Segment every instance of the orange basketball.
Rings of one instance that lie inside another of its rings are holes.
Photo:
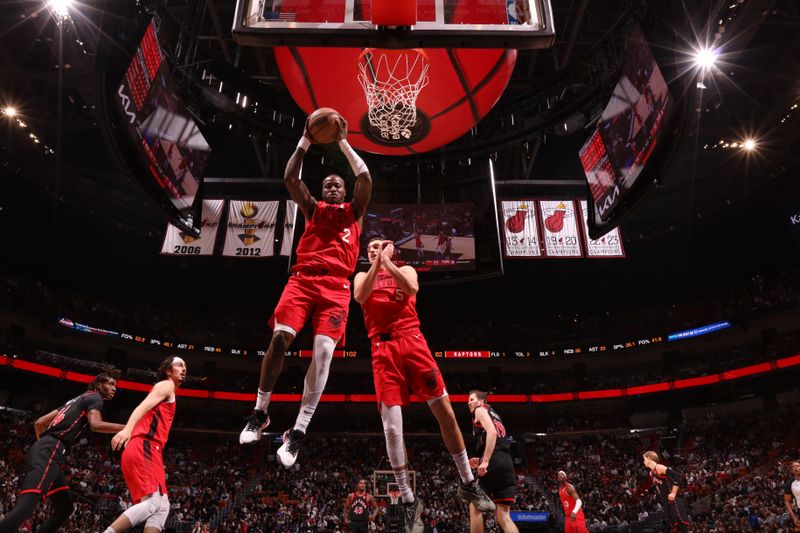
[[[310,139],[314,143],[319,143],[323,144],[336,142],[339,134],[342,121],[341,117],[335,109],[327,107],[316,109],[308,118],[306,124],[306,131]]]

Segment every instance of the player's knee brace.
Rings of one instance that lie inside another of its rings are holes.
[[[156,492],[147,497],[137,504],[132,506],[123,513],[129,520],[132,526],[135,526],[147,520],[158,511],[161,505],[161,499],[162,495],[158,492]]]
[[[168,495],[164,494],[160,496],[160,502],[157,511],[146,520],[145,527],[150,527],[158,529],[162,532],[164,530],[170,509],[169,499],[168,501]]]

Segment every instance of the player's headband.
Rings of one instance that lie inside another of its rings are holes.
[[[170,364],[170,368],[171,367],[178,362],[182,362],[185,366],[186,362],[181,358],[177,356],[174,356]]]
[[[566,478],[567,476],[566,471],[565,473],[562,469],[561,471],[558,471],[557,474],[563,474]]]

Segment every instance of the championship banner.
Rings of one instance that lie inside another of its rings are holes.
[[[598,239],[594,240],[589,237],[588,218],[588,203],[584,200],[580,201],[583,217],[582,215],[584,241],[586,244],[587,257],[593,258],[597,257],[620,258],[625,257],[621,236],[619,228],[614,228]]]
[[[287,200],[286,205],[286,209],[284,221],[284,230],[281,245],[280,255],[290,257],[292,249],[295,223],[296,224],[297,204],[291,200]]]
[[[235,257],[268,257],[273,255],[276,223],[279,201],[245,201],[231,200],[229,204],[228,219],[223,255]]]
[[[505,251],[505,256],[510,258],[519,257],[531,258],[542,257],[542,251],[535,200],[501,200],[501,211],[503,218],[503,224]]]
[[[168,225],[161,253],[167,255],[212,255],[224,202],[223,200],[203,200],[202,211],[201,233],[200,237],[196,238],[184,232],[171,224]]]
[[[583,257],[574,202],[570,200],[559,201],[539,200],[539,211],[541,215],[545,248],[545,255],[549,257]]]

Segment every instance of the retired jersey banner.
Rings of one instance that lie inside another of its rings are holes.
[[[231,200],[229,204],[228,219],[223,255],[237,257],[268,257],[273,255],[275,235],[275,230],[279,201],[245,201]]]
[[[612,258],[616,258],[625,257],[619,228],[615,228],[610,231],[598,239],[594,240],[589,237],[588,218],[588,205],[585,200],[581,200],[583,234],[586,247],[587,257],[594,258],[599,258],[603,257]]]
[[[161,253],[168,255],[212,255],[224,202],[223,200],[203,200],[202,209],[202,217],[200,237],[196,238],[184,232],[171,224],[168,225]]]
[[[286,209],[284,221],[284,230],[280,253],[281,256],[290,256],[292,249],[294,232],[294,228],[296,223],[297,211],[297,204],[291,200],[287,200],[286,205]]]
[[[545,253],[547,257],[583,257],[574,202],[570,200],[539,200],[539,210],[542,222]]]
[[[531,258],[542,257],[541,240],[539,231],[535,200],[529,199],[527,200],[501,200],[501,210],[504,234],[505,256],[511,258]]]

